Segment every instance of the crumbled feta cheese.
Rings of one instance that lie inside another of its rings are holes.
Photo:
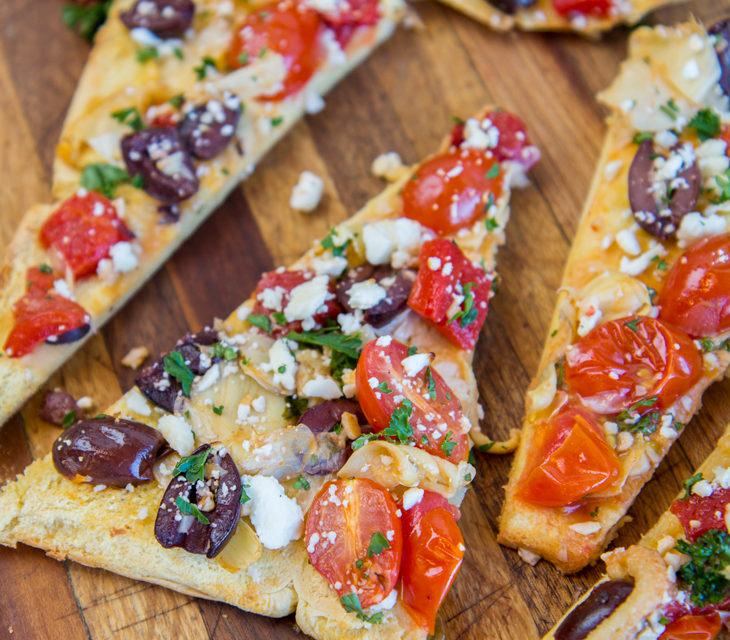
[[[657,145],[666,149],[671,149],[677,144],[678,138],[676,134],[669,130],[663,130],[656,133],[654,139]]]
[[[380,285],[372,279],[369,279],[364,281],[358,282],[352,285],[347,292],[349,299],[349,305],[354,309],[359,309],[364,310],[372,308],[385,298],[387,294],[386,290]]]
[[[397,268],[403,266],[409,257],[416,254],[424,239],[424,231],[419,223],[406,218],[399,218],[395,220],[384,220],[365,225],[362,231],[362,235],[365,248],[367,261],[373,264],[384,264],[390,261],[392,256],[392,264]]]
[[[394,607],[398,599],[398,589],[392,589],[386,598],[384,598],[381,602],[371,606],[365,610],[366,615],[371,616],[379,612],[390,610]]]
[[[692,58],[686,62],[682,70],[682,77],[689,80],[698,78],[700,75],[700,69],[696,59]]]
[[[194,448],[194,439],[191,426],[181,417],[171,414],[166,414],[158,420],[157,428],[171,447],[182,456],[186,456],[191,454]]]
[[[126,241],[122,241],[115,244],[109,249],[109,253],[113,266],[114,270],[120,273],[125,273],[130,271],[137,267],[139,263],[131,243]]]
[[[604,170],[604,175],[606,180],[610,181],[616,178],[624,163],[622,159],[618,159],[607,163]]]
[[[331,378],[318,375],[315,379],[309,380],[304,384],[301,391],[301,395],[308,397],[321,398],[327,400],[335,399],[341,397],[342,393],[339,386],[335,380]]]
[[[465,123],[463,132],[464,140],[460,147],[466,148],[487,149],[495,148],[499,141],[499,130],[488,118],[480,121],[475,118],[469,118]]]
[[[268,549],[280,549],[300,536],[303,522],[303,513],[296,501],[287,496],[284,489],[277,479],[270,476],[242,476],[242,484],[246,485],[246,492],[250,500],[243,505],[242,512],[250,517],[251,522],[262,545]],[[310,538],[309,546],[314,546],[318,542]]]
[[[690,212],[683,217],[677,232],[678,246],[683,247],[690,245],[697,239],[708,236],[718,235],[725,232],[727,228],[727,219],[723,216],[715,214],[704,216],[697,212]]]
[[[126,396],[126,404],[128,409],[142,416],[149,416],[151,413],[151,409],[145,397],[135,389],[132,389]]]
[[[306,320],[311,319],[326,302],[329,292],[329,277],[322,275],[313,278],[297,286],[291,291],[289,301],[284,310],[284,314],[288,323],[297,320]]]
[[[424,490],[420,488],[409,488],[404,492],[402,501],[403,509],[407,511],[416,505],[420,503],[424,495]]]
[[[416,353],[403,359],[401,362],[407,376],[414,377],[427,366],[430,364],[431,356],[429,353]]]
[[[666,256],[667,250],[661,244],[657,244],[636,258],[632,260],[626,256],[622,256],[619,268],[620,272],[632,276],[638,276],[647,268],[654,258]]]
[[[295,377],[297,366],[296,361],[290,350],[286,340],[282,339],[277,339],[269,350],[269,362],[265,367],[273,372],[273,380],[274,384],[279,384],[289,391],[293,391],[295,387]]]
[[[715,482],[721,486],[724,489],[730,488],[730,468],[721,467],[717,466],[713,471],[715,478]]]
[[[289,204],[294,209],[305,212],[312,212],[319,204],[323,194],[324,184],[322,179],[315,174],[309,171],[303,171],[300,175],[297,183],[294,187],[292,191]]]
[[[322,96],[311,90],[307,90],[305,98],[305,109],[306,113],[312,115],[321,112],[325,106],[325,102]]]
[[[597,295],[592,295],[582,300],[579,306],[580,317],[579,318],[579,324],[577,330],[578,335],[582,337],[591,331],[600,321],[603,315],[600,305],[600,301]]]
[[[712,495],[714,491],[714,489],[711,483],[704,479],[695,483],[692,487],[691,491],[692,493],[701,497],[708,497]]]
[[[626,253],[632,256],[640,255],[641,251],[641,247],[635,234],[635,230],[632,228],[626,228],[628,229],[623,229],[616,233],[615,239],[620,248]]]
[[[281,311],[282,307],[282,300],[286,290],[280,286],[269,287],[262,290],[257,296],[257,298],[261,303],[264,308],[276,311]]]
[[[61,296],[74,301],[74,298],[70,288],[66,280],[62,279],[58,279],[54,281],[53,288],[56,293]]]
[[[581,535],[588,536],[596,533],[601,530],[601,523],[594,521],[588,521],[576,523],[569,525],[570,529]]]
[[[389,181],[393,181],[399,178],[404,168],[401,158],[397,152],[391,151],[377,156],[373,161],[371,167],[371,171],[373,175],[380,178],[384,178]]]
[[[199,393],[205,391],[215,384],[220,379],[220,369],[218,365],[214,365],[206,371],[204,375],[196,382],[196,392]]]
[[[316,257],[312,258],[311,266],[317,275],[340,276],[345,270],[348,264],[347,259],[343,256],[334,256],[330,258],[322,257]]]
[[[321,40],[327,55],[327,63],[331,66],[335,67],[345,65],[347,62],[347,56],[341,47],[335,36],[334,32],[330,29],[327,29],[322,33]]]

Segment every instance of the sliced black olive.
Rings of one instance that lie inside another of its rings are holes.
[[[235,527],[240,517],[242,488],[240,477],[234,461],[225,448],[206,444],[197,449],[192,455],[208,452],[204,479],[190,482],[184,474],[173,478],[164,493],[155,523],[155,538],[164,548],[181,547],[191,553],[204,554],[211,559],[222,549]],[[178,505],[180,501],[186,505],[184,514]]]
[[[153,464],[167,449],[165,441],[158,431],[142,423],[108,417],[80,421],[67,429],[54,443],[52,450],[53,463],[58,472],[72,480],[123,487],[129,484],[136,485],[153,479]]]
[[[201,159],[211,159],[223,151],[235,134],[237,124],[241,114],[240,100],[236,97],[231,96],[221,101],[217,100],[211,100],[188,111],[178,126],[178,131],[189,152],[195,157]]]
[[[516,13],[518,9],[530,7],[536,3],[536,0],[487,0],[492,6],[501,11],[510,15],[512,15]]]
[[[64,419],[70,414],[73,418],[73,422],[84,419],[85,417],[83,410],[79,408],[76,401],[71,394],[61,390],[51,390],[46,393],[42,403],[38,408],[37,413],[39,417],[57,426],[68,426],[68,424],[64,424]]]
[[[554,634],[555,640],[583,640],[605,619],[613,613],[628,597],[634,586],[633,582],[619,579],[602,582],[594,588],[586,599],[573,609],[560,625]]]
[[[363,314],[363,320],[372,326],[378,328],[386,324],[406,308],[409,295],[416,277],[416,272],[408,269],[396,270],[386,265],[377,267],[370,264],[366,264],[349,271],[337,284],[336,292],[337,300],[349,314],[354,310],[350,304],[349,291],[354,284],[372,279],[386,290],[386,297],[369,309],[365,310]]]
[[[155,127],[127,134],[121,141],[122,152],[128,172],[132,177],[141,176],[143,188],[148,194],[166,204],[171,204],[187,199],[197,192],[199,183],[192,160],[176,129],[172,127]]]
[[[89,332],[91,325],[88,323],[79,327],[60,334],[59,335],[50,337],[46,339],[46,343],[51,344],[65,344],[77,341],[81,339]]]
[[[192,0],[138,0],[132,8],[120,15],[121,20],[129,29],[138,28],[145,28],[161,38],[172,38],[182,36],[185,30],[191,25],[195,9],[195,5]]]
[[[315,434],[331,431],[336,424],[341,422],[342,416],[346,412],[355,415],[362,426],[367,422],[358,402],[352,400],[341,398],[342,399],[329,400],[322,402],[306,410],[298,420],[298,424],[304,424]]]
[[[726,19],[715,24],[709,28],[708,32],[713,35],[717,36],[715,47],[721,69],[721,74],[719,82],[725,94],[730,96],[730,19]]]
[[[344,444],[342,438],[338,437],[333,433],[326,432],[317,434],[316,433],[317,447],[316,451],[302,458],[302,468],[303,472],[309,475],[320,475],[336,473],[346,463],[348,456],[348,448]]]
[[[690,166],[678,171],[675,179],[679,184],[675,186],[667,185],[667,192],[662,201],[661,194],[654,193],[655,183],[654,163],[656,156],[653,140],[648,139],[641,142],[629,170],[629,200],[636,221],[647,232],[659,238],[666,239],[675,236],[683,217],[693,209],[697,201],[701,176],[696,160]]]

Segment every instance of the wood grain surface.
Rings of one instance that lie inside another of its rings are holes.
[[[502,281],[477,348],[475,363],[487,432],[501,436],[521,423],[524,391],[537,365],[563,265],[601,145],[604,126],[594,94],[609,83],[625,53],[628,31],[616,30],[599,41],[539,34],[497,34],[433,2],[415,4],[424,28],[401,31],[329,95],[325,111],[302,122],[152,280],[48,385],[91,397],[98,412],[133,383],[134,373],[119,361],[132,346],[145,345],[153,354],[170,347],[179,336],[225,314],[250,293],[262,271],[295,258],[331,226],[354,212],[384,186],[368,170],[374,156],[395,149],[408,162],[434,151],[454,115],[467,116],[486,103],[498,103],[521,114],[544,155],[528,189],[515,193],[506,246],[498,256]],[[297,637],[293,618],[271,620],[68,562],[60,563],[32,548],[0,549],[0,638],[126,639],[131,638],[205,638],[246,640]],[[61,0],[0,0],[0,246],[7,242],[25,207],[48,197],[52,155],[64,115],[88,51],[87,44],[61,26]],[[464,565],[441,611],[447,637],[531,640],[540,637],[602,570],[596,566],[568,579],[543,562],[532,568],[495,542],[495,531],[510,459],[480,456],[478,476],[464,503],[461,524],[468,547]],[[730,417],[730,383],[723,381],[708,392],[702,412],[685,431],[629,513],[634,520],[621,530],[617,544],[634,543],[670,503],[684,477],[709,453]],[[36,398],[0,432],[0,484],[16,476],[31,459],[45,454],[59,431],[35,418]],[[307,217],[288,208],[290,190],[304,168],[325,178],[326,196],[320,209]],[[675,22],[694,15],[709,22],[730,13],[730,0],[698,0],[653,14],[651,22]]]

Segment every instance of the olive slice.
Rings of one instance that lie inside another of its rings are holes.
[[[131,9],[120,14],[120,19],[129,29],[140,28],[145,28],[161,38],[172,38],[182,36],[185,30],[191,25],[195,9],[195,5],[192,0],[138,0]]]
[[[211,100],[188,111],[178,126],[178,131],[190,153],[195,157],[201,159],[211,159],[223,151],[235,134],[237,124],[241,114],[240,100],[233,95],[221,101],[217,100]]]
[[[334,426],[341,421],[342,415],[347,412],[355,415],[361,425],[366,424],[364,415],[357,401],[342,398],[334,400],[327,400],[316,405],[306,410],[299,419],[297,424],[304,424],[315,434],[327,432],[331,431]]]
[[[88,323],[76,328],[46,339],[46,343],[51,344],[68,344],[79,340],[85,336],[89,331],[92,326]]]
[[[632,581],[619,579],[603,582],[596,586],[585,600],[575,607],[562,622],[554,634],[555,640],[583,640],[605,619],[609,616],[626,600],[633,589],[634,585]]]
[[[62,390],[52,390],[47,392],[41,404],[37,409],[37,415],[43,419],[55,425],[60,427],[69,425],[64,425],[64,420],[69,414],[73,418],[72,422],[85,419],[83,409],[79,408],[76,401],[72,395]]]
[[[58,472],[71,480],[123,487],[129,484],[136,485],[153,479],[153,464],[167,449],[167,444],[159,432],[145,424],[129,420],[102,417],[80,421],[70,427],[56,439],[52,448],[53,463]]]
[[[666,195],[656,193],[657,184],[662,185],[655,178],[655,159],[660,155],[655,152],[653,140],[645,139],[639,146],[630,167],[628,179],[629,183],[628,187],[630,204],[636,222],[649,233],[661,239],[667,239],[675,236],[683,217],[693,209],[697,201],[701,177],[696,158],[690,166],[678,170],[674,179],[664,183]]]
[[[182,473],[171,480],[163,496],[156,518],[154,531],[156,540],[165,548],[180,547],[191,553],[204,554],[210,559],[220,552],[232,533],[240,517],[242,488],[239,472],[231,456],[223,446],[205,444],[198,448],[191,457],[207,453],[204,479],[192,482]],[[183,513],[178,505],[178,501],[189,505]]]

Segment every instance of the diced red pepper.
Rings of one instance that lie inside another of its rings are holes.
[[[484,269],[471,263],[455,243],[444,238],[424,242],[419,255],[419,270],[407,304],[416,312],[428,320],[449,340],[463,349],[473,349],[487,314],[492,278]]]
[[[115,208],[107,198],[96,192],[90,191],[82,195],[76,194],[67,199],[45,222],[41,229],[40,236],[42,244],[47,248],[52,247],[56,250],[77,278],[94,273],[100,260],[109,256],[109,248],[118,242],[131,239],[133,235],[118,216]]]
[[[21,357],[31,352],[36,345],[50,337],[57,336],[78,329],[90,323],[90,316],[82,307],[75,302],[56,293],[53,289],[54,276],[49,268],[31,267],[27,273],[27,292],[12,306],[15,322],[5,342],[4,351],[8,357]]]
[[[669,510],[676,515],[683,527],[688,540],[693,543],[709,530],[715,529],[727,531],[724,517],[726,507],[730,500],[730,489],[716,488],[710,496],[704,497],[691,493],[688,499],[675,501]],[[700,524],[694,528],[690,523],[694,522]]]

